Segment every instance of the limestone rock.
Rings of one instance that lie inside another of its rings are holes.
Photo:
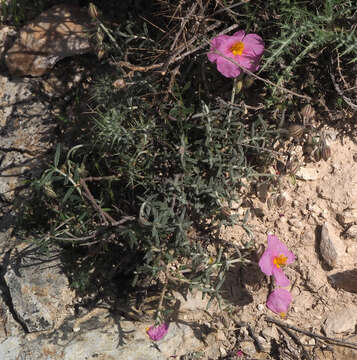
[[[324,329],[327,336],[332,336],[335,334],[353,330],[353,332],[357,321],[357,305],[351,305],[346,308],[342,308],[341,310],[331,313],[327,318],[324,325]]]
[[[354,293],[357,293],[357,269],[351,269],[353,270],[349,270],[329,275],[328,279],[335,288],[343,289],[343,290]]]
[[[10,336],[4,341],[0,343],[0,359],[9,359],[7,360],[16,359],[20,359],[20,355],[22,351],[22,347],[19,338],[15,336]]]
[[[168,332],[164,338],[153,343],[146,333],[146,328],[152,324],[127,321],[111,313],[108,309],[98,308],[98,311],[93,310],[83,316],[84,321],[68,316],[61,326],[52,331],[32,333],[11,338],[4,342],[0,343],[0,359],[13,359],[12,357],[1,356],[3,354],[15,354],[14,359],[16,358],[18,348],[20,348],[21,360],[66,360],[93,359],[112,360],[116,359],[135,360],[139,359],[154,360],[164,360],[172,358],[178,358],[190,352],[203,350],[206,346],[198,340],[190,326],[180,323],[170,323]],[[78,331],[71,331],[79,321]]]
[[[338,219],[343,225],[347,225],[351,223],[357,222],[357,208],[346,208],[348,209],[344,209],[342,213],[338,215]]]
[[[91,359],[97,356],[102,359],[122,359],[133,360],[137,359],[158,360],[164,360],[165,358],[158,350],[151,346],[150,342],[143,339],[140,341],[131,342],[130,344],[118,347],[119,340],[119,336],[114,327],[111,329],[96,329],[83,333],[67,346],[64,351],[64,360]]]
[[[314,168],[301,167],[297,172],[296,175],[297,178],[302,180],[309,181],[319,180],[319,175],[318,171]]]
[[[325,261],[331,268],[335,267],[338,260],[338,257],[342,255],[341,253],[342,251],[341,249],[343,245],[330,224],[326,222],[322,227],[321,232],[320,251],[322,257]]]
[[[0,260],[1,262],[6,255],[9,250],[14,247],[16,242],[16,238],[12,235],[16,220],[16,216],[15,212],[7,212],[9,213],[1,214],[0,217]]]
[[[203,299],[202,292],[194,290],[187,293],[186,297],[185,297],[179,292],[174,291],[173,293],[175,297],[179,302],[180,300],[180,310],[181,312],[190,311],[207,311],[207,306],[209,299],[206,295]],[[211,309],[213,306],[212,304]]]
[[[9,337],[13,337],[15,336],[24,334],[24,329],[20,325],[14,318],[9,309],[7,305],[3,300],[6,296],[3,291],[0,291],[0,343]],[[0,359],[4,359],[3,358],[0,354]],[[1,349],[0,352],[1,355]]]
[[[257,352],[253,342],[251,341],[241,341],[239,344],[240,350],[244,352],[246,354],[252,357],[254,357],[254,356],[256,353]]]
[[[96,325],[93,330],[87,330],[85,323],[79,334],[64,348],[64,360],[90,359],[96,356],[105,359],[121,359],[134,360],[138,359],[157,360],[161,360],[168,359],[172,357],[179,357],[190,351],[197,349],[202,345],[199,340],[195,337],[192,329],[188,326],[184,324],[170,323],[168,333],[162,340],[155,342],[157,346],[152,346],[152,343],[146,333],[145,328],[149,324],[137,324],[127,321],[120,321],[120,332],[118,327],[114,321],[104,324],[104,316],[91,323]]]
[[[357,239],[357,225],[353,225],[346,231],[346,235],[349,237]]]
[[[20,258],[11,262],[15,264],[8,269],[5,275],[5,280],[11,296],[13,306],[18,318],[29,332],[49,330],[55,327],[67,314],[66,307],[72,303],[74,296],[73,292],[69,288],[68,280],[61,271],[59,262],[50,259],[46,256],[38,252],[38,250],[28,247],[19,251]]]
[[[36,76],[40,76],[46,73],[50,69],[60,60],[66,57],[87,53],[91,51],[91,46],[89,41],[90,19],[85,8],[62,4],[54,6],[41,14],[32,22],[24,26],[21,30],[18,38],[6,54],[5,61],[7,66],[11,74],[16,75],[25,76],[29,75]]]
[[[0,174],[0,196],[9,202],[13,202],[15,197],[15,192],[19,182],[26,175],[36,175],[39,171],[39,167],[41,157],[52,145],[51,134],[56,124],[50,121],[51,117],[50,105],[35,98],[35,83],[27,80],[21,81],[10,81],[7,77],[0,76],[0,147],[8,150],[1,154],[2,160]]]
[[[1,26],[0,27],[0,56],[1,62],[3,61],[3,57],[4,53],[9,45],[9,44],[11,41],[11,39],[15,37],[17,33],[16,34],[16,30],[12,27],[4,25],[3,25]]]

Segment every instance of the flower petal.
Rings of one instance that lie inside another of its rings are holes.
[[[266,304],[269,309],[275,313],[279,314],[283,313],[287,313],[289,307],[292,301],[292,296],[290,292],[284,289],[277,288],[279,289],[274,290],[269,296]]]
[[[240,73],[241,72],[240,68],[228,60],[222,57],[218,57],[216,62],[217,64],[217,69],[220,73],[226,77],[230,78],[234,78],[237,77]]]
[[[168,331],[169,325],[165,323],[162,324],[157,326],[152,326],[146,331],[151,340],[156,341],[160,340],[166,335]]]
[[[281,268],[276,268],[278,267],[274,266],[272,272],[276,282],[276,285],[279,286],[285,287],[290,285],[290,281],[289,280]]]
[[[273,235],[268,235],[268,247],[271,251],[274,256],[278,256],[282,254],[286,256],[287,260],[286,264],[289,264],[295,261],[295,256],[292,252],[288,250],[287,246],[279,240],[277,236]]]
[[[259,64],[259,58],[257,57],[248,55],[243,53],[241,56],[239,56],[238,62],[241,66],[250,71],[253,72],[257,71],[259,67],[258,62]]]
[[[227,41],[229,41],[231,37],[227,35],[218,35],[218,36],[214,38],[211,40],[211,44],[210,51],[207,56],[208,56],[209,61],[214,62],[216,61],[219,56],[219,55],[213,52],[216,50],[222,52],[222,48]]]
[[[264,51],[264,41],[259,35],[251,33],[253,34],[248,34],[244,37],[243,42],[245,46],[245,51],[243,52],[249,54],[253,56],[260,57],[261,57]]]
[[[236,32],[235,32],[232,37],[236,38],[235,39],[235,43],[237,41],[242,41],[246,35],[245,36],[245,32],[244,30],[240,30]]]
[[[219,35],[212,39],[210,50],[207,56],[210,62],[216,62],[218,71],[222,73],[225,77],[233,78],[238,76],[242,70],[239,66],[234,64],[222,56],[224,56],[233,59],[240,65],[248,70],[253,72],[258,70],[260,58],[264,50],[264,43],[261,37],[256,34],[248,34],[246,35],[244,30],[239,30],[231,36],[225,35]],[[244,45],[242,56],[240,51],[235,50],[237,46],[241,47],[241,44],[236,44],[242,41]]]
[[[236,354],[237,357],[241,357],[245,355],[244,354],[241,350],[238,350]]]
[[[262,272],[266,274],[267,276],[271,276],[273,273],[273,269],[274,267],[273,260],[268,247],[263,254],[259,261],[259,266]]]

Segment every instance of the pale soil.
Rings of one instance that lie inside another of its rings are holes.
[[[346,231],[354,223],[344,224],[340,218],[345,209],[357,209],[357,144],[352,137],[340,136],[335,129],[324,128],[328,143],[331,148],[331,156],[327,161],[321,160],[317,162],[303,155],[302,147],[295,143],[292,151],[300,161],[300,168],[296,176],[288,175],[278,175],[268,188],[261,185],[244,190],[247,200],[239,207],[232,206],[231,211],[243,217],[247,210],[250,214],[248,222],[251,232],[251,236],[239,225],[222,229],[220,235],[224,241],[236,244],[238,249],[242,249],[253,238],[254,250],[247,265],[235,265],[229,270],[222,292],[224,300],[223,312],[216,306],[211,307],[208,312],[203,311],[205,303],[190,297],[186,305],[195,307],[186,314],[182,314],[183,319],[205,324],[216,330],[206,336],[207,347],[204,355],[200,354],[199,359],[304,359],[302,346],[297,344],[281,328],[266,321],[266,316],[314,333],[353,342],[357,344],[356,326],[357,322],[357,287],[346,290],[335,288],[327,276],[332,274],[357,269],[357,237],[346,236]],[[295,254],[297,259],[294,263],[286,267],[285,271],[291,282],[289,289],[294,297],[286,318],[282,319],[267,308],[265,304],[270,291],[274,288],[274,283],[261,272],[257,263],[267,243],[267,233],[275,233]],[[331,345],[316,338],[292,331],[307,351],[310,359],[357,359],[357,350],[344,347]],[[337,255],[336,265],[332,268],[327,265],[321,256],[320,247],[321,228],[323,224],[328,224]],[[297,176],[306,170],[315,180],[303,180]],[[285,204],[278,206],[275,199],[282,192],[286,198]],[[239,349],[245,353],[240,357],[234,356]],[[271,165],[270,172],[276,172],[276,167]],[[260,343],[261,347],[259,351],[256,340]]]
[[[250,211],[252,216],[248,223],[253,233],[258,258],[266,245],[267,233],[274,233],[295,253],[297,261],[284,269],[291,282],[290,290],[293,295],[293,301],[286,319],[287,323],[322,335],[326,318],[333,317],[341,310],[351,308],[353,313],[357,309],[357,287],[355,293],[334,288],[328,280],[329,275],[348,270],[357,269],[357,238],[350,238],[345,235],[345,231],[351,225],[341,224],[340,216],[345,209],[357,209],[357,144],[349,137],[340,138],[334,129],[325,129],[331,149],[331,157],[326,161],[304,163],[301,146],[296,146],[294,151],[301,160],[302,168],[298,174],[306,168],[315,169],[312,176],[317,179],[307,181],[299,180],[298,176],[284,175],[278,176],[278,181],[264,194],[259,186],[256,197],[250,197]],[[269,326],[262,315],[267,315],[279,320],[279,317],[266,308],[265,304],[271,284],[256,265],[252,264],[244,268],[235,266],[230,272],[226,286],[228,300],[234,304],[234,317],[240,322],[250,324],[256,334],[261,330]],[[320,254],[320,228],[327,222],[332,230],[338,256],[335,267],[331,269],[324,262]],[[251,239],[241,226],[223,229],[221,235],[224,239],[241,247]],[[329,333],[331,337],[340,337],[347,339],[349,335],[355,334],[356,319],[353,326],[345,332],[337,334]],[[283,192],[286,197],[285,205],[278,206],[274,200],[277,194]],[[314,340],[296,332],[301,341],[307,343],[310,351],[313,347]],[[354,356],[343,358],[357,358],[357,349]],[[321,358],[329,358],[325,353]]]

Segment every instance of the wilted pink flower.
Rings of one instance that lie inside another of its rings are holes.
[[[285,317],[288,310],[290,304],[292,300],[292,296],[290,292],[284,289],[280,288],[274,290],[269,296],[266,304],[269,309],[275,313],[279,314],[281,317]]]
[[[225,35],[219,35],[211,40],[210,52],[208,54],[209,61],[216,62],[218,71],[226,77],[235,78],[241,73],[242,69],[232,62],[216,53],[216,51],[221,53],[225,56],[232,59],[244,68],[248,69],[249,71],[254,72],[259,69],[259,62],[264,50],[264,43],[261,37],[256,34],[245,34],[245,31],[241,30],[231,36]]]
[[[147,333],[151,340],[156,341],[160,340],[166,335],[168,331],[169,325],[165,323],[162,324],[157,326],[152,326],[146,330]]]
[[[278,286],[288,286],[290,283],[289,279],[287,278],[282,269],[283,266],[291,263],[295,260],[295,256],[292,252],[288,250],[287,246],[280,241],[275,235],[268,235],[268,245],[259,262],[259,266],[264,273],[269,276],[273,275],[275,279]]]

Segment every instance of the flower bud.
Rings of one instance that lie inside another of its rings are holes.
[[[305,105],[301,111],[301,114],[304,120],[308,121],[314,117],[315,115],[315,111],[310,104]]]
[[[97,8],[93,3],[89,3],[88,8],[88,13],[90,17],[94,20],[96,20],[98,17],[99,13]]]
[[[300,125],[294,124],[289,126],[288,131],[289,136],[295,138],[299,138],[303,135],[304,131],[304,127]]]

